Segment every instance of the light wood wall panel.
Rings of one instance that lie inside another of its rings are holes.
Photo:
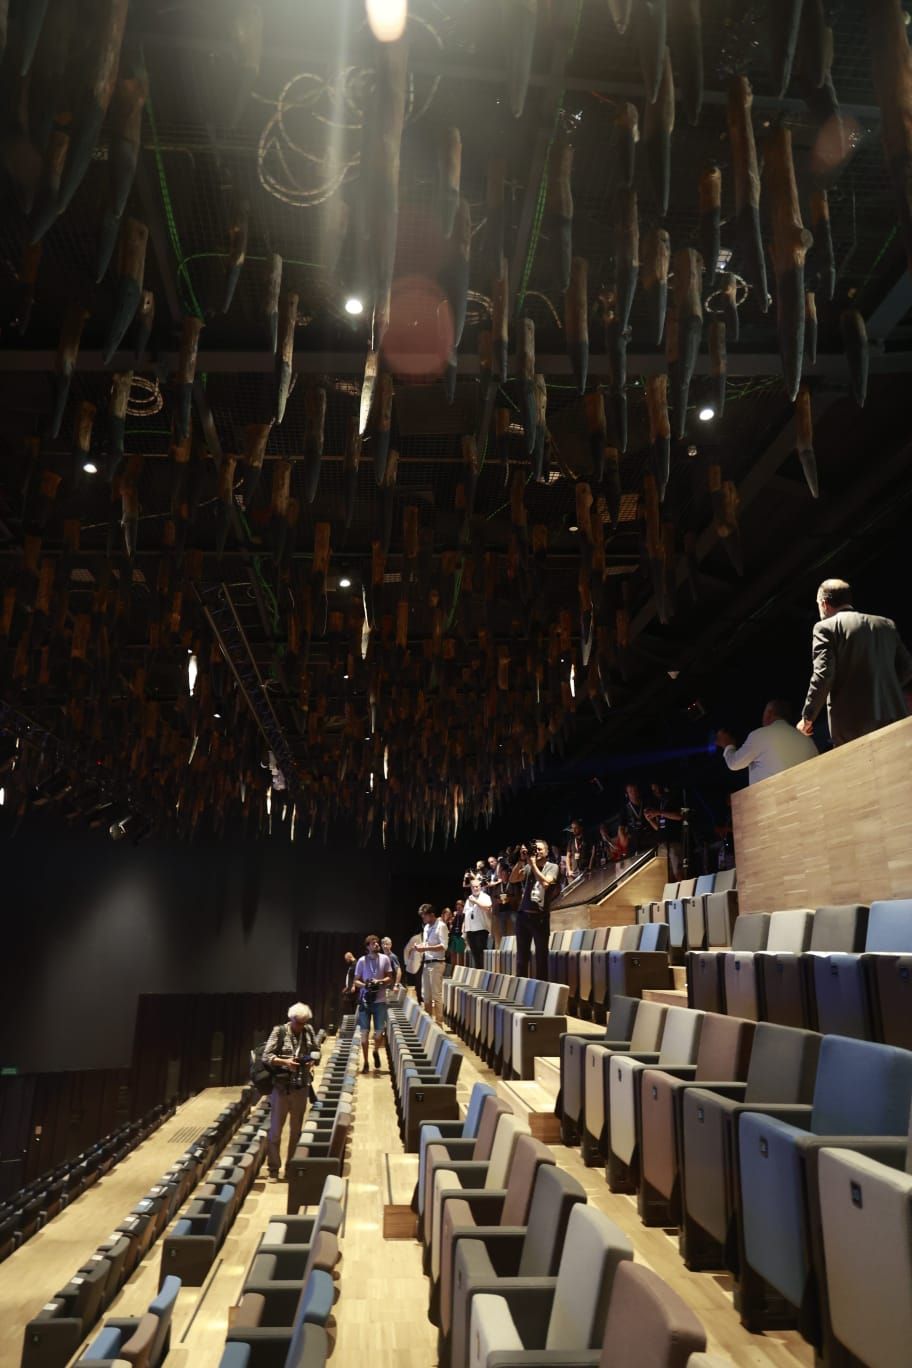
[[[870,902],[880,899],[912,897],[912,718],[908,718],[736,793],[732,799],[740,911],[750,913],[787,908]]]

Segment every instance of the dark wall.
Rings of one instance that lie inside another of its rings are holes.
[[[388,911],[389,873],[381,851],[334,852],[314,843],[261,842],[238,845],[115,844],[97,833],[64,829],[38,816],[14,836],[7,828],[0,850],[3,861],[4,943],[0,980],[4,1009],[0,1032],[0,1065],[30,1072],[129,1067],[139,995],[285,992],[296,979],[299,931],[370,930]]]

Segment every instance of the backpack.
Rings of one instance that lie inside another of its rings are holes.
[[[262,1097],[272,1092],[275,1081],[273,1069],[268,1065],[264,1063],[263,1055],[269,1036],[251,1050],[250,1054],[249,1077],[251,1083]],[[279,1028],[282,1033],[279,1038],[278,1046],[280,1050],[284,1042],[284,1033],[285,1029],[284,1025]]]

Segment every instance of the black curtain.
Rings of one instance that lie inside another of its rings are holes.
[[[299,932],[297,983],[297,997],[312,1007],[315,1029],[338,1027],[342,1012],[341,991],[345,977],[344,953],[349,950],[358,958],[363,952],[364,930],[327,932],[306,930]]]

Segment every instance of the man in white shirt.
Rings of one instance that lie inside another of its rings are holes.
[[[749,768],[749,781],[752,785],[803,762],[817,755],[817,748],[812,740],[795,729],[790,720],[788,704],[780,699],[768,702],[764,710],[761,727],[750,732],[742,746],[736,749],[735,739],[727,730],[720,730],[717,735],[717,745],[722,748],[726,765],[733,771]]]
[[[418,908],[423,924],[421,943],[413,948],[423,956],[422,983],[422,999],[424,1010],[434,1017],[438,1024],[442,1024],[442,997],[445,962],[449,936],[448,928],[431,904],[425,903]]]
[[[484,966],[484,953],[491,928],[492,898],[484,889],[480,879],[474,877],[470,883],[469,895],[465,901],[463,919],[464,935],[471,953],[473,966],[480,969]]]

